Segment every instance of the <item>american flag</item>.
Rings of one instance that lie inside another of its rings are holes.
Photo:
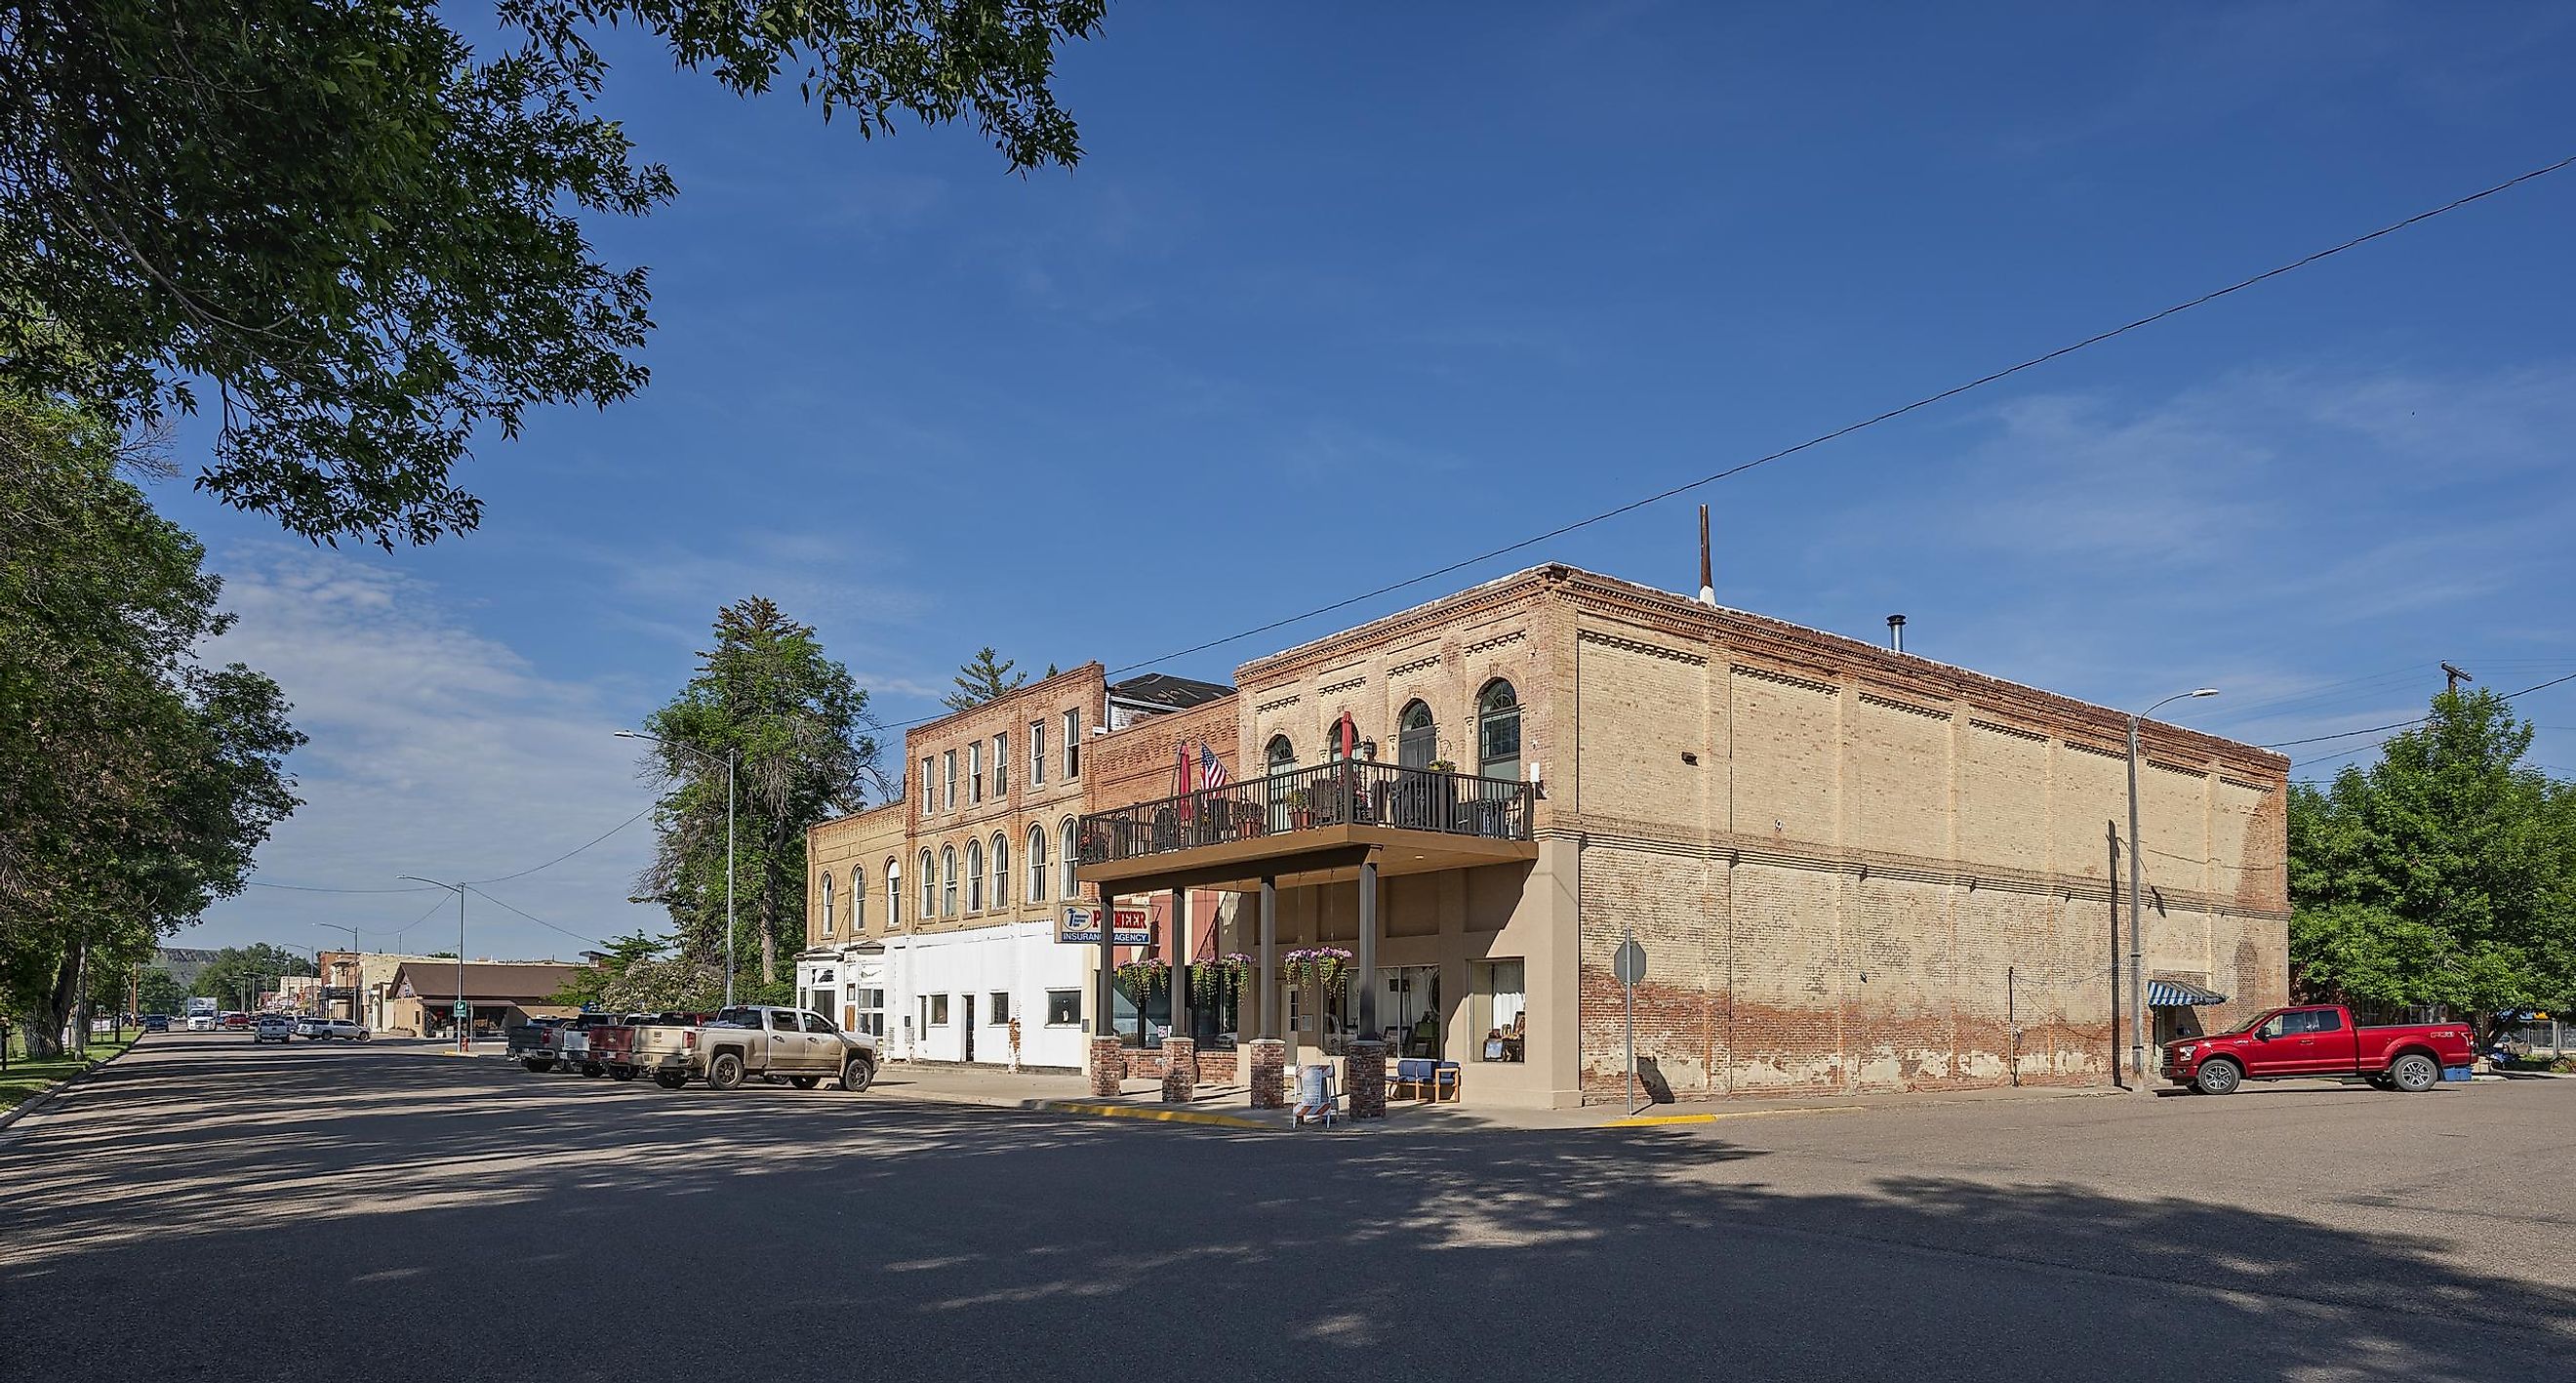
[[[1206,743],[1202,741],[1199,748],[1201,786],[1209,792],[1222,787],[1229,782],[1229,775],[1221,762]]]

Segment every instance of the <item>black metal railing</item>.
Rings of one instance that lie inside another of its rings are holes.
[[[1342,761],[1082,816],[1077,833],[1078,860],[1084,864],[1106,863],[1354,823],[1513,841],[1531,840],[1533,790],[1528,783],[1364,761]]]

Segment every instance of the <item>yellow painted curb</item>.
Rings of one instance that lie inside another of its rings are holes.
[[[1268,1131],[1271,1125],[1235,1116],[1192,1110],[1173,1110],[1069,1101],[1048,1101],[1041,1108],[1053,1112],[1192,1124]]]
[[[1859,1108],[1793,1108],[1787,1109],[1735,1111],[1673,1115],[1630,1117],[1609,1121],[1598,1127],[1607,1128],[1628,1128],[1672,1125],[1713,1123],[1722,1120],[1821,1114],[1855,1114],[1866,1112]]]

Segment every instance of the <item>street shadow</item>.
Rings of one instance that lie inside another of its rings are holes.
[[[1698,1128],[1287,1136],[929,1105],[879,1093],[682,1090],[522,1071],[501,1061],[297,1050],[141,1054],[111,1065],[32,1133],[0,1148],[0,1294],[12,1325],[0,1379],[167,1375],[175,1357],[203,1375],[340,1381],[399,1359],[405,1370],[446,1377],[847,1379],[925,1370],[971,1378],[1122,1378],[1204,1370],[1235,1378],[1514,1378],[1621,1371],[1735,1378],[2067,1379],[2564,1377],[2576,1294],[2554,1282],[2499,1284],[2458,1242],[2338,1227],[2208,1200],[2122,1197],[2064,1180],[2004,1183],[1919,1170],[1880,1174]]]

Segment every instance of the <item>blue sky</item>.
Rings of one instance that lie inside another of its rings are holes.
[[[618,729],[680,685],[719,605],[758,592],[815,625],[890,721],[924,714],[956,665],[986,642],[1023,663],[1135,662],[1402,578],[1832,429],[2576,152],[2575,13],[2553,8],[1617,7],[1115,7],[1101,35],[1066,52],[1060,86],[1089,150],[1078,170],[1014,177],[964,128],[864,140],[785,96],[741,102],[621,35],[607,104],[682,189],[663,215],[594,228],[609,261],[652,266],[658,325],[647,392],[604,413],[564,409],[483,446],[462,476],[488,502],[483,530],[418,551],[316,550],[169,483],[158,502],[206,535],[242,623],[223,649],[278,676],[315,741],[295,762],[309,803],[260,856],[264,883],[379,889],[405,871],[489,879],[550,860],[647,806]],[[2574,169],[2179,318],[1779,464],[1359,608],[1166,666],[1224,680],[1237,662],[1539,559],[1679,589],[1695,583],[1695,499],[1713,504],[1721,601],[1865,639],[1904,610],[1913,651],[2116,706],[2213,683],[2185,723],[2265,743],[2416,715],[2447,657],[2507,691],[2576,669],[2569,611],[2576,399]],[[650,846],[645,825],[491,892],[561,932],[476,901],[468,951],[543,956],[660,919],[623,899]],[[456,944],[437,895],[252,891],[215,909],[180,944],[327,943],[332,923],[430,950]],[[2576,682],[2521,703],[2545,727],[2534,756],[2576,774]]]

